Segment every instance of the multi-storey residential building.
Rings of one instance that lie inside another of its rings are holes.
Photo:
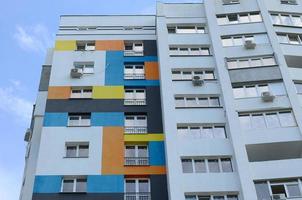
[[[25,136],[28,146],[21,200],[71,199],[162,200],[302,200],[302,194],[302,4],[302,0],[205,0],[200,3],[157,3],[157,15],[121,16],[62,16],[54,48],[50,50],[43,66],[39,90],[31,125]]]

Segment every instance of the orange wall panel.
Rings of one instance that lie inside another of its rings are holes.
[[[146,80],[159,80],[159,71],[158,62],[145,62],[145,68]]]
[[[52,86],[54,87],[49,87],[48,90],[48,99],[68,99],[70,96],[71,91],[71,87],[67,86]]]
[[[100,40],[95,42],[96,46],[95,49],[98,50],[124,50],[124,41],[122,40]]]
[[[164,166],[133,166],[129,167],[125,167],[124,174],[127,175],[157,175],[166,174],[166,167]]]
[[[102,174],[123,174],[124,162],[124,131],[122,127],[103,127],[103,132],[102,163]]]

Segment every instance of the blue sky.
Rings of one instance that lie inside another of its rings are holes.
[[[23,142],[24,132],[29,125],[32,106],[35,100],[40,76],[41,66],[44,60],[46,48],[53,46],[59,20],[59,16],[65,14],[155,14],[156,0],[50,0],[10,0],[1,3],[0,11],[1,15],[0,20],[0,36],[2,45],[0,57],[1,61],[0,67],[2,76],[0,80],[0,147],[0,199],[7,200],[17,200],[19,195],[20,185],[22,181],[24,162],[25,142]],[[174,1],[163,0],[163,2],[201,2],[198,0],[172,0]]]

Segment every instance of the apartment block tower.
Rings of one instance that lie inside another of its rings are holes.
[[[205,0],[198,3],[157,3],[156,15],[75,15],[61,16],[59,30],[57,34],[54,48],[49,50],[42,71],[38,94],[33,113],[31,125],[24,136],[27,142],[26,163],[20,200],[216,200],[302,200],[302,0]]]

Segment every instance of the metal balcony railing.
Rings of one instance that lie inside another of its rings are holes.
[[[130,80],[133,79],[137,79],[142,80],[140,79],[145,79],[145,74],[143,73],[125,73],[124,75],[124,79]]]
[[[149,165],[149,157],[125,157],[125,165],[128,166],[142,166]]]
[[[146,99],[124,99],[124,105],[146,105]]]
[[[151,194],[149,193],[125,193],[124,198],[124,200],[151,200]]]
[[[129,127],[131,126],[126,126],[125,129],[125,134],[146,134],[147,132],[147,127],[145,126],[135,126]]]

